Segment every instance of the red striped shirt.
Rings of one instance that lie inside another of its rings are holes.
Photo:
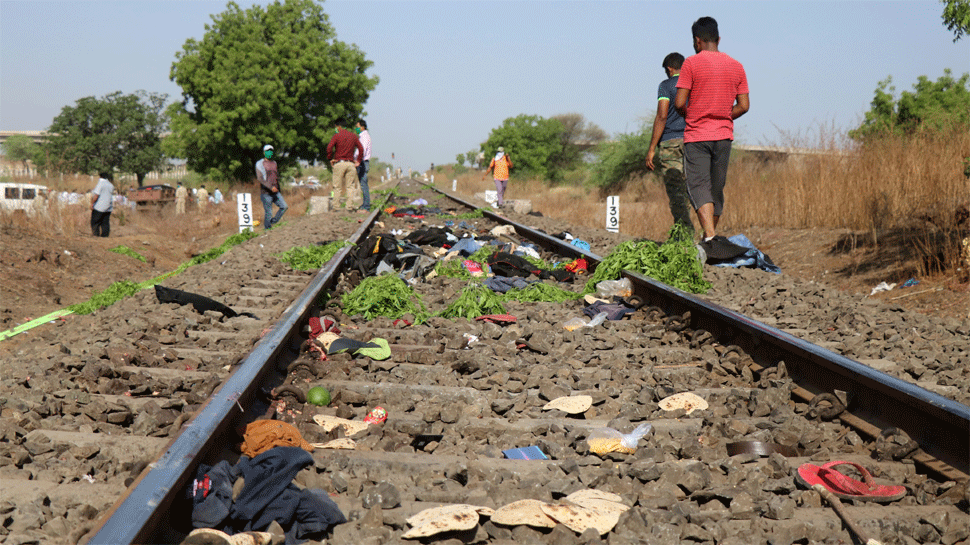
[[[748,85],[743,65],[724,53],[704,51],[685,59],[676,87],[690,90],[686,111],[686,127],[684,135],[685,142],[715,141],[727,139],[733,140],[733,123],[731,112],[737,95],[748,94]]]

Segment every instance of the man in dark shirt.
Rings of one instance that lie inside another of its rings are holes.
[[[669,78],[659,84],[657,110],[649,151],[646,160],[646,167],[651,170],[659,166],[669,201],[670,208],[674,221],[693,231],[690,212],[691,208],[686,186],[684,172],[684,131],[686,122],[676,109],[671,107],[677,91],[676,87],[680,70],[685,58],[680,54],[675,52],[669,54],[663,59],[662,67]],[[655,153],[659,143],[659,155],[655,164]]]
[[[359,161],[355,159],[355,151],[358,157],[363,157],[364,149],[357,135],[353,132],[342,128],[349,125],[339,121],[336,126],[337,132],[331,139],[327,147],[327,154],[333,169],[333,209],[343,208],[351,211],[361,205],[358,201],[360,193],[357,171]]]

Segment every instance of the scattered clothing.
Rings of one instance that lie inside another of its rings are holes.
[[[239,316],[245,316],[258,319],[254,314],[246,312],[238,313],[231,308],[223,304],[216,301],[200,295],[171,288],[166,288],[157,284],[154,287],[158,301],[161,303],[175,303],[181,305],[186,305],[191,304],[195,310],[201,314],[207,311],[213,311],[221,313],[227,318],[233,318]]]
[[[488,288],[496,292],[505,293],[511,289],[525,289],[532,283],[536,280],[530,281],[523,279],[525,278],[517,277],[494,276],[486,279],[483,283]]]
[[[234,467],[224,460],[213,466],[199,465],[196,478],[188,491],[193,501],[192,524],[195,528],[210,527],[232,535],[243,532],[265,530],[275,521],[285,530],[287,544],[297,544],[309,539],[320,539],[332,526],[346,522],[346,518],[333,501],[322,490],[300,489],[291,481],[301,470],[313,464],[313,457],[300,447],[275,447],[253,458],[243,456]],[[243,479],[242,487],[234,499],[233,488],[239,478]]]
[[[744,249],[744,252],[731,258],[716,259],[712,260],[710,253],[707,254],[709,263],[716,266],[740,268],[741,267],[753,267],[777,274],[781,274],[781,269],[765,254],[756,248],[752,242],[743,234],[739,234],[725,239],[729,243]],[[718,241],[718,236],[714,238]]]
[[[583,313],[591,318],[601,313],[606,313],[606,318],[611,321],[616,321],[621,320],[626,316],[635,312],[635,309],[621,303],[610,303],[602,301],[596,301],[584,308]]]
[[[253,458],[272,448],[279,446],[293,446],[302,448],[310,453],[315,449],[304,439],[296,427],[285,422],[274,420],[257,420],[247,425],[243,436],[244,440],[241,447],[242,453],[246,456]]]

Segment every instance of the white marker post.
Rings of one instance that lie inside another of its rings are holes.
[[[457,179],[453,179],[452,187],[452,191],[455,192],[457,191]]]
[[[253,213],[250,193],[241,193],[237,195],[237,204],[239,223],[239,231],[240,233],[247,229],[253,230]]]
[[[607,202],[606,230],[615,233],[619,232],[619,196],[608,196]]]

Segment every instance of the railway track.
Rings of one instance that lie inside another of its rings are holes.
[[[582,303],[506,303],[514,325],[434,318],[409,326],[383,317],[369,321],[339,313],[339,300],[357,281],[341,267],[351,249],[345,248],[318,274],[292,272],[263,251],[276,230],[207,265],[200,282],[169,286],[210,295],[259,319],[200,314],[188,307],[161,307],[145,292],[105,310],[122,324],[112,331],[91,333],[112,341],[107,348],[66,337],[52,346],[51,369],[66,369],[83,388],[68,389],[36,378],[37,403],[4,404],[4,433],[16,446],[6,467],[32,467],[19,479],[4,478],[5,497],[14,497],[4,526],[9,536],[44,533],[92,543],[177,542],[190,530],[185,492],[199,463],[234,458],[233,430],[242,423],[270,416],[296,424],[312,443],[333,438],[311,419],[315,412],[358,420],[377,405],[387,410],[387,422],[356,435],[357,450],[315,449],[314,464],[296,477],[301,486],[328,491],[351,521],[334,527],[327,543],[399,542],[410,527],[406,518],[442,504],[471,504],[494,509],[525,498],[559,505],[563,497],[583,488],[618,493],[628,510],[603,537],[611,542],[726,542],[755,539],[781,542],[851,540],[841,521],[814,492],[799,488],[793,476],[800,464],[842,460],[861,463],[884,481],[906,484],[907,496],[885,507],[853,502],[847,513],[876,538],[953,543],[968,539],[966,482],[970,415],[966,406],[879,372],[699,298],[689,297],[647,278],[626,273],[646,305],[626,320],[566,332],[561,323],[581,315]],[[338,354],[321,363],[303,349],[306,320],[319,310],[321,292],[329,295],[343,335],[359,340],[386,338],[393,353],[385,362]],[[471,529],[425,538],[487,543],[597,542],[600,532],[499,524],[484,516]],[[500,223],[515,225],[514,240],[534,242],[548,263],[583,257],[595,264],[600,257],[489,212],[465,224],[479,234]],[[592,454],[587,439],[592,430],[609,426],[626,433],[645,421],[654,428],[633,454]],[[360,240],[370,232],[412,231],[420,221],[377,214],[341,221],[342,239]],[[414,286],[434,313],[441,310],[469,281],[440,277]],[[320,384],[334,393],[334,405],[319,409],[286,395],[285,383],[302,390]],[[444,199],[423,187],[404,184],[398,207],[419,196],[442,208],[467,213],[469,203]],[[681,391],[700,395],[710,407],[699,413],[662,410],[657,402]],[[763,457],[753,451],[729,457],[727,447],[750,440],[802,449]],[[593,405],[578,415],[542,408],[555,398],[588,394]],[[549,460],[505,460],[502,450],[536,446]],[[45,429],[44,423],[30,421],[42,404],[49,416],[76,423],[75,429]],[[238,286],[238,271],[221,279],[219,270],[251,268],[251,280]],[[80,511],[80,494],[103,498]],[[30,507],[38,503],[35,518],[47,523],[31,529]],[[320,242],[318,233],[305,229],[306,244]],[[45,510],[64,509],[65,517],[46,517]],[[71,480],[79,466],[90,479]],[[585,278],[564,287],[580,292]],[[132,317],[134,311],[148,308],[149,315]]]

